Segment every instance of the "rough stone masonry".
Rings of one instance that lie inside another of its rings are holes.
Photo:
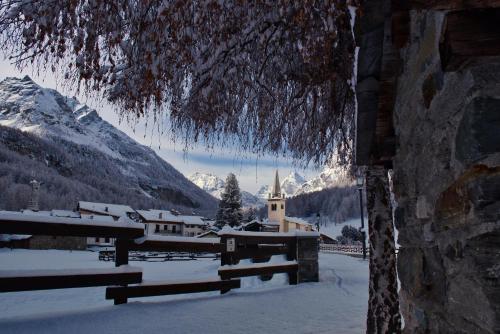
[[[500,333],[500,61],[497,56],[466,63],[451,72],[443,68],[443,39],[448,22],[452,22],[453,12],[433,10],[411,10],[410,15],[410,33],[406,46],[401,49],[402,69],[397,82],[394,111],[394,127],[396,132],[397,150],[393,160],[395,197],[398,204],[395,214],[395,221],[399,234],[398,274],[401,283],[400,300],[406,333]],[[465,22],[462,26],[464,39],[470,38]],[[466,18],[475,14],[471,11]]]

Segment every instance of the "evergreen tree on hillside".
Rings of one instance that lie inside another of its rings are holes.
[[[240,225],[242,220],[241,201],[241,195],[238,183],[236,177],[232,172],[227,176],[226,180],[224,192],[222,194],[221,199],[217,213],[216,220],[216,226],[220,228],[227,224],[232,227]]]

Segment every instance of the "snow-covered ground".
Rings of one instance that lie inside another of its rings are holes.
[[[127,304],[114,306],[111,301],[104,299],[105,287],[8,293],[0,294],[0,333],[153,333],[157,332],[180,333],[331,333],[364,333],[368,293],[368,263],[359,259],[335,254],[320,254],[320,282],[289,286],[284,274],[276,275],[270,282],[261,282],[257,277],[243,278],[242,287],[222,296],[217,292],[133,299]],[[16,250],[0,249],[0,270],[19,269],[101,268],[112,267],[114,263],[97,261],[97,253],[88,252]],[[220,261],[202,259],[193,261],[149,262],[134,262],[130,264],[144,268],[144,280],[200,279],[216,277]]]
[[[350,219],[338,224],[336,224],[332,222],[329,222],[325,227],[324,225],[320,226],[320,232],[325,234],[335,239],[336,237],[341,235],[342,228],[347,225],[349,225],[357,229],[361,228],[361,220],[360,218],[356,218],[354,219]],[[368,221],[366,217],[365,216],[364,221],[366,234],[368,237],[368,229],[367,225]]]

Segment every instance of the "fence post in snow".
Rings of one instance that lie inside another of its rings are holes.
[[[118,238],[115,243],[115,266],[118,267],[122,265],[128,265],[128,252],[129,248],[128,246],[129,240]],[[120,297],[114,299],[114,303],[115,305],[127,303],[127,297]]]
[[[298,273],[297,271],[298,279],[298,283],[311,282],[319,282],[319,277],[318,252],[319,248],[319,239],[317,235],[305,236],[307,235],[298,235],[296,241],[297,253]]]

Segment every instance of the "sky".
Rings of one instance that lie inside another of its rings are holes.
[[[282,179],[294,170],[309,180],[320,172],[312,168],[303,169],[294,166],[290,159],[276,157],[271,155],[259,156],[252,154],[243,155],[237,152],[237,148],[220,148],[208,149],[201,144],[195,145],[186,152],[183,150],[184,146],[171,140],[168,135],[159,135],[152,125],[143,120],[133,124],[126,121],[121,121],[114,107],[107,102],[94,100],[75,94],[75,91],[68,88],[63,88],[60,83],[50,71],[46,73],[35,73],[32,68],[27,68],[20,72],[6,60],[0,59],[0,81],[9,76],[20,77],[28,75],[40,86],[59,90],[62,94],[72,96],[76,95],[80,102],[85,103],[97,110],[101,117],[140,143],[151,147],[161,157],[172,165],[187,177],[196,172],[215,174],[224,179],[230,171],[237,176],[241,188],[252,193],[256,193],[261,186],[272,184],[274,172],[277,168]]]

